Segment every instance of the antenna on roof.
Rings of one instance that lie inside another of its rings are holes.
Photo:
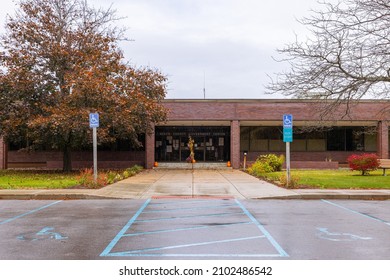
[[[204,72],[204,80],[203,91],[204,99],[206,99],[206,95],[205,82],[205,70]]]

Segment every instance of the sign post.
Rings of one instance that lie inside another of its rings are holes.
[[[97,179],[97,129],[99,126],[99,114],[97,113],[91,113],[89,114],[89,118],[90,128],[94,129],[93,130],[93,162],[94,180],[96,183]]]
[[[286,157],[287,183],[287,187],[289,187],[291,181],[290,162],[290,144],[293,140],[293,116],[290,114],[287,114],[283,115],[283,140],[286,144]]]

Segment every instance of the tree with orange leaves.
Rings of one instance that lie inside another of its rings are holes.
[[[98,112],[100,116],[100,126],[98,130],[99,143],[109,143],[119,139],[127,139],[136,145],[140,145],[136,137],[141,133],[150,133],[152,125],[166,120],[167,110],[160,104],[166,94],[166,77],[157,70],[146,68],[135,68],[124,62],[122,52],[118,46],[119,40],[123,39],[124,30],[112,25],[119,19],[111,8],[107,10],[91,8],[85,0],[21,0],[16,14],[7,19],[5,32],[0,41],[2,48],[0,55],[0,135],[11,141],[28,141],[27,145],[32,148],[36,145],[44,143],[63,152],[63,171],[71,171],[71,150],[92,142],[88,116],[90,112]]]

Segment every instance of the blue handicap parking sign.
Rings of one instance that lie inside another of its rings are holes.
[[[99,127],[99,114],[97,113],[91,113],[90,112],[89,117],[90,128],[95,128]]]
[[[283,141],[286,142],[292,142],[293,140],[293,116],[290,114],[287,114],[283,115]]]
[[[283,116],[283,128],[292,128],[293,124],[293,116],[290,114],[286,114],[284,115]]]

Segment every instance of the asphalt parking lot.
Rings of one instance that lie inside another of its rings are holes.
[[[0,201],[0,259],[6,260],[33,259],[209,259],[299,259],[303,260],[318,259],[324,260],[353,259],[390,260],[390,201],[322,200],[258,200],[216,199],[172,199],[123,200],[34,200],[24,201],[8,200]]]

